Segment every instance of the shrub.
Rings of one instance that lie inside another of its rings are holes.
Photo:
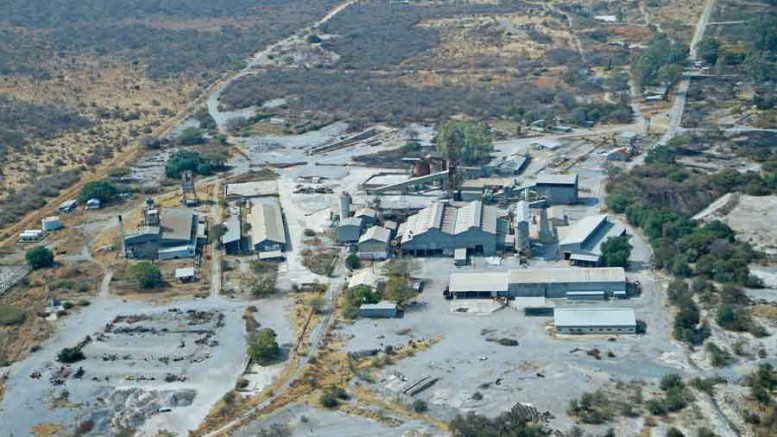
[[[359,268],[361,265],[360,259],[357,255],[352,253],[346,257],[345,263],[347,268],[350,270],[354,270]]]
[[[423,413],[427,411],[428,411],[428,405],[425,401],[421,400],[415,400],[412,405],[412,408],[414,412],[419,413]]]
[[[715,367],[721,367],[726,366],[730,362],[732,358],[731,354],[727,351],[721,348],[716,344],[712,342],[706,343],[705,349],[709,355],[711,364]]]
[[[70,363],[74,363],[86,359],[80,348],[73,347],[75,348],[64,348],[58,353],[57,357],[57,361],[67,364]]]
[[[23,310],[13,306],[9,305],[2,304],[0,307],[0,326],[5,326],[16,325],[20,324],[24,322],[26,318],[26,314]]]
[[[249,356],[255,361],[261,364],[272,362],[280,358],[281,352],[280,348],[276,340],[277,335],[276,335],[275,331],[269,328],[264,328],[250,335],[249,342]]]
[[[133,265],[128,270],[128,278],[142,288],[142,289],[149,290],[162,284],[162,277],[160,269],[155,265],[149,262],[144,261]]]
[[[25,257],[27,264],[33,269],[37,269],[50,267],[54,265],[54,255],[52,251],[44,246],[40,246],[29,250],[26,252]]]
[[[101,202],[106,203],[114,199],[119,193],[119,189],[113,182],[105,180],[99,180],[86,183],[81,190],[78,196],[78,200],[80,203],[84,203],[93,198],[99,199]]]

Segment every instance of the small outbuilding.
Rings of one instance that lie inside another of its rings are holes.
[[[378,215],[377,211],[371,208],[361,208],[354,213],[353,217],[362,219],[365,226],[371,226],[377,223]]]
[[[634,310],[631,308],[557,308],[554,312],[554,322],[557,332],[561,334],[636,334],[636,319]]]
[[[45,218],[41,222],[41,227],[42,231],[46,232],[50,232],[58,230],[63,227],[63,223],[58,216],[54,216]]]
[[[372,318],[396,318],[398,314],[398,304],[394,301],[381,301],[375,304],[362,304],[359,309],[361,317]]]
[[[77,205],[77,201],[75,200],[68,200],[59,205],[58,209],[63,212],[67,213],[71,212],[75,209]]]
[[[87,201],[85,205],[85,209],[90,210],[96,209],[100,209],[101,207],[101,203],[100,199],[94,198],[87,200]]]
[[[465,248],[459,248],[454,250],[454,264],[457,266],[463,266],[467,265],[468,258],[467,255],[467,249]]]
[[[195,267],[185,267],[183,268],[177,268],[175,272],[176,281],[183,283],[192,282],[196,279],[195,276]]]

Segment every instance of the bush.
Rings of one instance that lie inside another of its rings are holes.
[[[710,363],[715,367],[723,367],[729,364],[732,359],[731,354],[727,351],[721,348],[716,344],[710,341],[705,347],[706,352],[710,355]]]
[[[81,190],[78,196],[78,201],[82,204],[93,198],[98,199],[103,203],[107,203],[114,199],[119,193],[118,187],[112,182],[105,180],[99,180],[86,183]]]
[[[128,278],[144,290],[150,290],[162,284],[162,277],[160,269],[155,265],[149,262],[143,261],[131,266],[128,270]]]
[[[620,237],[610,237],[601,245],[602,255],[602,264],[606,267],[627,267],[629,258],[632,250],[632,246],[629,242],[629,236],[622,236]]]
[[[25,258],[28,265],[35,270],[43,268],[52,267],[54,264],[54,255],[52,251],[44,246],[39,246],[29,250],[25,254]]]
[[[26,318],[26,314],[23,310],[16,307],[10,305],[0,304],[0,326],[5,326],[16,325],[20,324],[24,322]]]
[[[73,363],[83,360],[85,357],[80,348],[73,347],[75,348],[64,348],[58,353],[57,357],[57,361],[61,362],[66,364]]]
[[[350,397],[344,389],[340,387],[332,385],[326,388],[324,392],[320,398],[320,402],[323,407],[331,409],[336,408],[341,400],[348,400]]]
[[[412,405],[412,408],[414,412],[419,413],[423,413],[427,411],[428,411],[428,405],[425,401],[421,400],[415,400]]]
[[[360,268],[361,264],[359,257],[355,254],[352,253],[346,257],[345,262],[346,267],[350,270],[354,270]]]
[[[274,361],[280,358],[281,352],[280,348],[276,340],[276,335],[275,331],[269,328],[264,328],[250,335],[249,340],[249,356],[255,361],[261,364],[266,364]]]

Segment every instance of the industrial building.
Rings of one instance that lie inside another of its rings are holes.
[[[559,243],[559,251],[563,258],[571,261],[574,265],[587,266],[598,266],[602,256],[601,246],[609,237],[619,237],[625,235],[626,231],[625,227],[609,220],[607,215],[597,215],[585,217],[576,222],[566,230],[566,233]]]
[[[267,204],[259,202],[252,202],[251,210],[247,215],[246,220],[250,227],[249,235],[251,242],[251,247],[257,252],[283,252],[286,247],[286,238],[283,217],[279,204]]]
[[[574,174],[563,175],[559,174],[539,174],[533,188],[540,197],[547,197],[548,201],[551,205],[568,204],[574,204],[578,202],[578,176]]]
[[[521,154],[514,154],[512,155],[499,157],[495,158],[489,163],[482,168],[486,176],[496,175],[505,177],[516,176],[523,172],[529,162],[529,156]]]
[[[634,309],[629,308],[556,308],[554,311],[554,322],[557,332],[561,334],[635,334],[637,325]]]
[[[358,250],[358,257],[366,259],[383,260],[388,258],[390,253],[391,231],[386,228],[378,226],[373,226],[366,231],[359,239],[357,244]]]
[[[394,301],[381,301],[375,304],[362,304],[359,309],[360,315],[361,317],[374,318],[395,318],[398,314],[398,304]]]
[[[158,259],[162,260],[195,257],[198,245],[204,241],[205,226],[198,223],[198,215],[196,211],[187,209],[167,209],[160,211],[149,198],[143,213],[143,217],[136,231],[123,236],[125,258],[152,260]],[[121,232],[124,234],[124,226],[121,215],[119,217]]]
[[[42,219],[41,224],[41,230],[45,232],[50,232],[58,230],[62,228],[63,224],[60,217],[56,216],[46,217],[46,218]]]
[[[626,283],[625,272],[621,267],[615,268],[565,268],[523,269],[497,272],[455,273],[450,276],[449,291],[458,298],[514,297],[531,297],[564,298],[570,297],[569,293],[582,292],[602,292],[607,296],[624,297],[626,293]]]
[[[463,248],[472,253],[490,256],[495,255],[497,251],[505,248],[507,221],[499,218],[497,207],[489,205],[484,205],[482,201],[474,201],[466,203],[458,203],[446,201],[437,201],[417,214],[409,217],[399,228],[398,234],[402,253],[419,256],[434,255],[453,255],[455,250]],[[502,227],[497,223],[503,220]]]
[[[352,244],[357,243],[360,237],[363,226],[363,223],[361,219],[354,217],[349,217],[344,219],[341,219],[336,229],[336,237],[339,242],[343,244]]]

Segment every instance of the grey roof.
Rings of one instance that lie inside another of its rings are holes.
[[[454,250],[454,259],[457,260],[466,260],[467,256],[467,249],[465,248],[458,248]]]
[[[191,238],[196,215],[192,210],[184,209],[165,209],[160,216],[160,235],[162,239],[178,241],[189,241]]]
[[[508,289],[508,275],[504,272],[483,272],[479,273],[454,273],[450,275],[449,291],[454,292],[468,292],[472,291],[477,292],[506,292]]]
[[[395,230],[399,227],[398,226],[397,222],[393,221],[385,221],[384,223],[384,227],[391,230]]]
[[[390,240],[391,231],[386,228],[378,226],[374,226],[370,228],[359,238],[358,243],[366,242],[372,240],[378,241],[384,243],[388,243]]]
[[[581,244],[593,234],[602,224],[602,223],[607,221],[607,215],[596,215],[592,216],[587,216],[576,222],[572,225],[563,240],[559,242],[560,246],[577,244]]]
[[[620,267],[590,268],[570,268],[522,269],[509,271],[508,280],[510,284],[518,284],[541,283],[547,284],[556,283],[571,283],[612,282],[625,283],[626,279],[624,269]]]
[[[375,218],[377,215],[377,211],[371,208],[361,208],[354,213],[354,217],[366,217]]]
[[[71,208],[77,204],[77,200],[69,200],[62,202],[59,207],[59,209],[67,209]]]
[[[539,174],[537,176],[536,183],[539,185],[576,185],[579,177],[575,174]]]
[[[282,213],[279,205],[275,204],[253,203],[251,208],[251,212],[247,215],[247,221],[251,227],[250,233],[253,245],[255,245],[261,242],[268,241],[285,244],[286,241]]]
[[[400,227],[400,233],[404,242],[410,241],[416,236],[427,232],[431,229],[437,229],[444,234],[455,235],[464,233],[474,228],[478,228],[487,233],[496,234],[497,230],[497,207],[490,205],[484,205],[482,201],[476,200],[460,206],[455,206],[449,202],[439,201],[411,216]]]
[[[222,236],[222,243],[226,244],[234,242],[239,241],[241,237],[241,227],[239,217],[235,215],[231,215],[223,224],[226,228],[226,232]]]
[[[625,327],[633,327],[637,324],[634,310],[630,308],[556,308],[554,312],[554,320],[556,327],[593,327],[602,326]]]
[[[584,254],[578,253],[574,253],[570,255],[570,260],[580,261],[587,262],[599,262],[601,256],[595,255]]]
[[[375,304],[362,304],[359,309],[377,309],[392,310],[396,310],[398,306],[397,301],[385,301],[381,301]]]
[[[361,228],[363,219],[360,217],[347,217],[349,218],[341,219],[338,226],[338,227],[351,226],[355,226]]]
[[[532,145],[553,150],[563,145],[559,142],[555,140],[551,139],[536,139],[532,144]]]

